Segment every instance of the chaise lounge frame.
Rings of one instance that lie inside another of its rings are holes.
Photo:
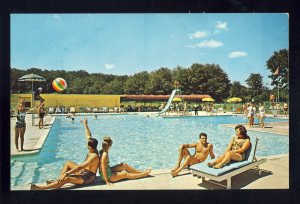
[[[261,171],[259,167],[259,165],[260,165],[266,162],[265,158],[258,160],[257,160],[255,156],[257,144],[258,142],[258,138],[255,138],[254,150],[251,151],[254,151],[252,158],[250,158],[251,154],[251,152],[248,159],[252,160],[252,162],[240,167],[234,167],[223,174],[219,175],[214,175],[208,172],[202,171],[198,168],[194,166],[190,167],[192,174],[197,176],[201,176],[202,182],[204,182],[206,177],[207,178],[211,180],[205,180],[208,182],[219,185],[220,186],[228,188],[226,189],[231,189],[232,185],[231,184],[231,178],[234,176],[244,172],[251,169],[256,168],[257,171],[259,176],[261,175]],[[227,185],[224,185],[220,183],[216,183],[224,180],[227,180]],[[205,165],[207,164],[206,162]],[[218,182],[213,182],[216,181]]]

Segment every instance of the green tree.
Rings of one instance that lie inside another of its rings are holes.
[[[262,78],[263,78],[260,73],[256,74],[252,73],[246,80],[246,82],[248,86],[248,92],[252,100],[252,98],[254,98],[258,99],[259,97],[259,95],[261,95],[263,91],[263,87]]]
[[[146,92],[147,83],[150,77],[150,74],[146,71],[145,71],[135,74],[127,79],[125,83],[124,90],[125,93],[128,94],[145,94]]]
[[[238,97],[243,99],[243,101],[246,99],[247,95],[247,87],[243,86],[239,81],[234,81],[231,86],[230,91],[230,97]]]
[[[203,64],[193,64],[190,70],[190,74],[191,92],[195,94],[208,94],[212,96],[216,101],[221,101],[229,96],[230,85],[230,81],[228,78],[228,76],[219,65],[211,64],[201,65]]]
[[[179,87],[177,88],[180,88],[183,94],[188,94],[188,95],[193,93],[192,90],[190,73],[190,69],[188,67],[188,69],[178,66],[173,70],[172,74],[173,78],[172,82],[177,81],[179,82]]]
[[[146,92],[150,94],[170,94],[173,88],[172,79],[172,73],[170,69],[168,68],[161,68],[158,70],[154,71],[150,73],[150,76],[149,81],[146,87]]]
[[[123,85],[121,81],[117,79],[115,79],[105,85],[103,88],[103,94],[122,94],[123,92]]]
[[[275,51],[271,57],[267,60],[267,69],[270,70],[271,74],[271,75],[267,76],[272,80],[271,85],[279,86],[281,88],[288,88],[289,82],[289,71],[288,58],[288,54],[289,54],[287,49],[282,49],[278,51]],[[279,72],[278,76],[274,74],[278,68]]]

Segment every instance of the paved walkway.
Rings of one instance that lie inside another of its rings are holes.
[[[24,137],[24,151],[18,152],[15,146],[14,139],[15,135],[15,131],[14,127],[16,122],[16,118],[15,117],[11,118],[11,148],[11,156],[22,155],[26,155],[35,154],[39,152],[43,146],[44,143],[47,137],[53,123],[55,119],[55,117],[49,116],[48,115],[44,118],[45,124],[43,129],[39,129],[38,125],[38,121],[39,121],[38,117],[35,113],[34,124],[34,126],[32,126],[32,116],[31,114],[27,114],[25,119],[26,121],[26,131]],[[19,140],[19,149],[20,147],[20,138]]]
[[[77,190],[155,190],[178,189],[197,189],[201,190],[210,189],[222,189],[224,188],[207,182],[202,183],[201,180],[194,176],[187,170],[183,171],[178,177],[172,178],[170,171],[171,170],[166,169],[162,170],[153,170],[150,176],[142,179],[122,181],[115,183],[111,186],[104,185],[104,184],[97,181],[92,185],[84,186],[74,186],[70,184],[65,185],[63,188]],[[258,176],[256,171],[250,170],[233,177],[232,182],[232,189],[289,189],[289,154],[285,155],[279,155],[268,158],[267,162],[261,165],[261,169],[264,170],[261,176]],[[26,115],[27,130],[26,128],[24,147],[25,151],[21,152],[16,151],[14,143],[14,130],[15,118],[11,118],[11,156],[20,155],[35,154],[39,152],[43,146],[52,125],[55,119],[53,116],[46,116],[45,120],[46,124],[44,129],[40,129],[36,126],[31,126],[32,119],[31,115]],[[256,127],[250,129],[256,131],[269,132],[283,134],[283,136],[288,135],[288,122],[278,122],[274,123],[269,123],[265,126],[273,128],[260,128]],[[12,190],[29,190],[30,185],[26,185],[22,186],[18,186],[12,187]],[[145,114],[154,115],[154,113],[138,113],[141,114]],[[227,127],[233,127],[236,125],[228,124]],[[34,122],[37,126],[38,121],[37,117]],[[221,182],[226,184],[226,181]]]

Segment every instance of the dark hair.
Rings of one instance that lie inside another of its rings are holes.
[[[207,134],[202,132],[199,134],[199,138],[201,138],[201,136],[203,136],[207,138]]]
[[[245,127],[242,125],[237,125],[236,127],[235,125],[235,130],[238,129],[240,130],[241,136],[242,134],[244,138],[249,138],[248,134],[247,136],[247,131]]]
[[[97,151],[97,147],[98,143],[97,139],[93,138],[90,138],[88,141],[88,146],[92,147],[93,149]]]

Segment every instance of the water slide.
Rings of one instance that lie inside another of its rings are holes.
[[[159,115],[165,112],[169,109],[171,103],[177,91],[179,91],[179,89],[174,89],[171,94],[170,99],[169,97],[168,101],[166,105],[158,114]]]

